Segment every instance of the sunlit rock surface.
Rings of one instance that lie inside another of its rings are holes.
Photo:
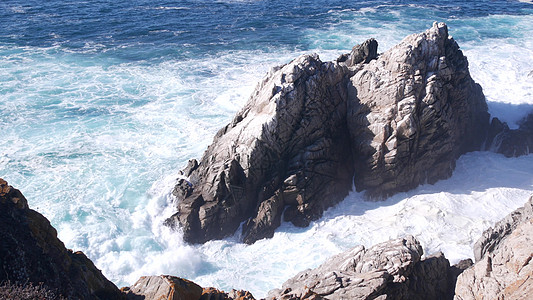
[[[422,183],[433,182],[451,176],[456,159],[464,152],[481,149],[488,126],[487,107],[480,86],[471,79],[466,58],[448,32],[446,25],[434,23],[433,27],[422,33],[408,36],[397,46],[378,56],[376,40],[369,40],[333,62],[323,62],[315,55],[304,55],[286,65],[273,69],[256,88],[245,107],[235,116],[232,122],[220,130],[200,161],[191,160],[174,189],[177,200],[177,213],[167,220],[167,224],[181,228],[186,241],[196,243],[222,238],[234,233],[241,224],[243,241],[250,244],[259,239],[272,236],[283,217],[297,226],[307,226],[309,222],[320,217],[323,211],[343,199],[351,189],[353,182],[358,190],[366,190],[369,197],[379,198],[410,189]]]

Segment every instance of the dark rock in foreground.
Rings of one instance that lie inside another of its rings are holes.
[[[65,248],[64,244],[57,238],[57,233],[48,220],[39,213],[29,208],[26,199],[20,191],[8,185],[4,180],[0,178],[0,271],[0,282],[8,281],[21,284],[32,283],[37,286],[41,284],[48,289],[69,299],[121,299],[121,294],[117,287],[103,276],[101,272],[94,265],[82,252],[74,252]]]
[[[298,274],[284,283],[282,289],[269,291],[268,299],[274,300],[289,299],[429,299],[452,299],[457,273],[453,273],[447,260],[442,253],[421,260],[423,252],[419,243],[414,237],[410,236],[404,239],[398,239],[376,245],[369,249],[359,246],[331,258],[316,269],[304,271]]]
[[[446,24],[436,24],[424,33],[408,36],[397,46],[377,57],[377,41],[369,40],[333,62],[323,62],[315,55],[305,55],[270,72],[258,86],[245,106],[228,125],[219,131],[199,162],[192,159],[182,173],[188,179],[180,179],[173,190],[177,198],[178,212],[166,222],[183,229],[185,241],[199,243],[232,235],[243,221],[243,242],[252,243],[259,239],[272,236],[282,219],[303,227],[321,216],[322,212],[345,197],[354,183],[357,190],[366,190],[368,196],[379,198],[449,177],[459,156],[468,151],[479,150],[485,138],[489,117],[481,87],[470,78],[467,61],[454,40],[448,36]]]
[[[473,267],[465,271],[458,277],[455,291],[457,300],[492,299],[531,299],[533,292],[533,195],[523,207],[518,209],[484,232],[482,236],[476,243],[474,249],[476,261]]]

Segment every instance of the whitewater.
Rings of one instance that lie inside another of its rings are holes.
[[[483,87],[491,113],[516,129],[518,121],[533,110],[533,4],[516,1],[411,1],[292,1],[289,5],[283,1],[137,1],[125,4],[112,1],[13,1],[0,2],[0,176],[24,193],[31,207],[48,218],[67,247],[84,252],[109,279],[119,286],[131,285],[142,275],[170,274],[187,278],[199,284],[227,290],[233,288],[249,290],[259,299],[301,270],[317,266],[330,256],[360,244],[367,246],[409,234],[415,235],[421,242],[427,255],[441,250],[452,263],[473,256],[472,246],[484,230],[524,203],[533,192],[533,155],[511,158],[489,152],[472,152],[461,157],[451,178],[395,195],[381,202],[367,202],[362,193],[353,192],[307,228],[298,228],[284,222],[272,238],[247,245],[240,243],[238,235],[200,245],[190,245],[183,242],[179,234],[163,226],[162,221],[174,212],[172,189],[180,170],[190,158],[199,158],[218,129],[229,122],[270,68],[285,63],[302,54],[317,52],[323,61],[334,59],[370,37],[376,38],[382,53],[408,35],[426,30],[435,21],[446,22],[452,35],[468,58],[472,77]]]

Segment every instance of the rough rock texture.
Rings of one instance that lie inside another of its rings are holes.
[[[166,275],[161,275],[159,276],[143,276],[131,287],[122,288],[122,290],[126,295],[126,299],[131,300],[198,300],[202,296],[203,288],[188,280],[177,277]]]
[[[351,77],[350,82],[352,87],[349,91],[348,114],[347,120],[350,133],[355,165],[355,185],[358,190],[367,190],[370,196],[385,196],[401,191],[405,191],[425,182],[433,183],[438,180],[449,177],[454,169],[456,159],[464,152],[478,150],[484,141],[489,117],[485,100],[480,86],[471,79],[468,69],[468,63],[454,40],[448,37],[447,27],[443,24],[435,24],[432,28],[424,33],[408,36],[401,43],[366,65],[359,65],[355,75]]]
[[[221,129],[199,163],[191,161],[184,173],[190,180],[180,179],[174,191],[178,199],[178,213],[169,221],[178,223],[183,227],[185,239],[191,242],[203,242],[210,239],[224,237],[235,232],[241,222],[246,221],[243,227],[245,242],[252,242],[258,239],[271,236],[280,223],[283,210],[288,206],[285,214],[287,219],[300,226],[306,226],[310,220],[318,218],[324,209],[346,196],[352,184],[353,165],[351,161],[348,132],[345,125],[346,101],[347,68],[336,63],[322,63],[316,55],[306,55],[281,68],[274,70],[258,87],[248,103],[229,125]]]
[[[211,287],[209,288],[204,288],[202,295],[199,300],[256,300],[251,293],[247,291],[237,290],[233,289],[228,293]]]
[[[488,252],[493,253],[504,239],[508,236],[521,224],[528,220],[533,218],[533,196],[531,196],[524,206],[517,209],[498,222],[492,227],[484,231],[482,235],[474,245],[474,256],[476,262],[480,261],[485,255]]]
[[[455,300],[477,299],[530,299],[533,294],[533,211],[533,195],[525,206],[512,213],[485,232],[475,246],[476,262],[473,267],[463,272],[457,279]]]
[[[54,290],[65,297],[75,299],[121,299],[121,293],[115,285],[106,279],[88,258],[81,252],[74,252],[65,248],[64,244],[57,238],[57,232],[46,218],[34,210],[29,209],[26,199],[20,191],[8,185],[6,181],[0,178],[0,271],[0,282],[8,281],[25,284],[29,282],[37,285],[41,283],[49,289]]]
[[[243,241],[249,243],[272,236],[282,217],[298,226],[307,226],[309,222],[321,216],[323,210],[340,201],[351,189],[354,176],[357,190],[366,190],[369,197],[380,197],[407,190],[425,182],[432,182],[450,176],[457,158],[463,152],[480,149],[488,124],[487,107],[480,87],[470,77],[466,60],[455,41],[448,36],[446,25],[435,23],[431,29],[408,37],[397,46],[377,57],[377,41],[369,40],[333,62],[323,62],[315,55],[304,55],[284,66],[273,69],[257,87],[246,105],[227,126],[219,131],[199,162],[191,159],[174,189],[177,200],[177,213],[166,221],[168,225],[181,227],[186,241],[197,243],[232,235],[243,221]]]
[[[489,132],[489,136],[487,141],[488,149],[495,152],[503,154],[507,157],[514,157],[523,155],[527,155],[533,152],[533,112],[519,122],[519,128],[512,130],[508,127],[507,123],[502,123],[499,119],[495,118],[492,120]]]
[[[376,245],[369,249],[359,246],[333,257],[317,268],[301,272],[284,283],[281,289],[269,291],[268,299],[452,299],[455,277],[450,271],[449,261],[440,253],[421,261],[422,249],[418,241],[411,236],[404,239],[399,239]]]

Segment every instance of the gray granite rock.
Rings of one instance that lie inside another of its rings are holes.
[[[533,196],[531,196],[524,206],[517,209],[498,222],[492,227],[484,231],[481,237],[476,242],[474,245],[474,256],[476,262],[480,261],[488,252],[493,252],[498,248],[502,241],[514,231],[518,225],[525,222],[525,221],[533,218]]]
[[[423,252],[419,243],[414,237],[410,236],[403,239],[398,239],[379,244],[367,249],[363,246],[359,246],[331,258],[315,269],[303,271],[284,283],[282,288],[270,291],[267,299],[410,299],[452,299],[455,277],[451,276],[449,263],[442,253],[421,260]]]
[[[480,86],[473,81],[469,75],[467,59],[463,55],[455,41],[448,36],[447,25],[435,23],[432,28],[423,33],[408,36],[401,43],[367,64],[358,66],[355,74],[350,80],[347,124],[349,129],[356,172],[355,183],[357,190],[366,190],[370,197],[381,197],[408,190],[426,182],[431,183],[450,176],[454,168],[456,159],[462,154],[468,151],[479,150],[485,138],[489,117],[485,100]]]
[[[449,177],[460,154],[480,148],[488,125],[487,107],[480,87],[470,78],[467,61],[454,40],[448,36],[446,24],[435,24],[428,31],[409,36],[397,46],[377,57],[377,41],[371,40],[353,48],[352,52],[332,62],[321,62],[317,55],[304,55],[284,66],[273,69],[256,88],[245,106],[228,125],[219,131],[199,162],[191,160],[174,189],[177,200],[177,213],[166,221],[168,225],[182,228],[186,242],[199,243],[232,235],[242,222],[242,241],[249,243],[272,235],[283,217],[297,226],[307,226],[309,222],[320,217],[323,211],[343,199],[351,189],[355,174],[355,185],[358,190],[366,190],[369,197],[379,198],[415,187],[419,184]]]
[[[300,226],[306,226],[311,220],[319,217],[323,210],[346,196],[352,184],[353,165],[351,159],[348,134],[344,121],[346,113],[346,89],[348,68],[337,63],[323,63],[314,55],[305,55],[282,67],[273,70],[256,89],[250,100],[229,125],[220,130],[198,164],[193,161],[184,173],[189,179],[180,179],[173,192],[178,198],[178,213],[168,221],[172,224],[178,224],[183,228],[185,239],[190,242],[203,242],[210,239],[219,239],[233,233],[244,220],[243,235],[245,242],[253,242],[258,239],[271,236],[280,223],[284,209],[286,219]]]
[[[460,275],[457,280],[455,292],[455,300],[486,299],[530,299],[533,294],[533,239],[532,196],[523,208],[517,210],[498,223],[492,228],[486,231],[476,245],[476,263]]]

